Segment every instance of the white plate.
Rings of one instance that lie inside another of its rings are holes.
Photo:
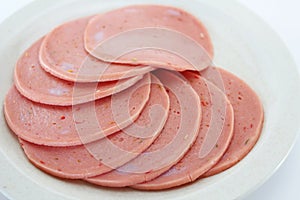
[[[187,1],[175,0],[113,0],[109,1],[105,0],[92,1],[80,0],[62,0],[58,1],[46,0],[39,0],[27,6],[5,21],[0,27],[0,36],[1,40],[0,51],[0,97],[2,105],[6,93],[12,84],[12,77],[14,65],[20,54],[36,40],[61,23],[77,17],[101,12],[129,4],[145,3],[168,4],[183,8],[200,18],[207,26],[214,42],[216,54],[215,63],[233,72],[248,82],[257,92],[261,98],[265,109],[265,123],[262,135],[258,143],[250,154],[237,165],[223,173],[213,177],[198,181],[193,184],[175,189],[157,192],[142,192],[129,189],[120,189],[116,190],[92,186],[79,181],[64,181],[45,174],[37,169],[27,161],[16,139],[9,130],[2,115],[0,117],[0,190],[11,199],[15,200],[24,199],[42,199],[47,200],[58,199],[145,199],[194,199],[217,200],[236,199],[242,197],[256,188],[272,175],[286,157],[292,146],[299,130],[300,112],[300,83],[298,73],[294,63],[288,51],[277,36],[268,26],[252,13],[234,1],[212,0],[191,0]]]

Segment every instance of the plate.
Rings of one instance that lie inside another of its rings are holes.
[[[249,155],[234,167],[218,175],[198,181],[192,184],[171,190],[155,192],[145,192],[128,189],[110,189],[94,186],[78,181],[66,181],[52,177],[42,172],[29,163],[25,157],[15,137],[9,130],[2,114],[0,118],[0,190],[10,199],[16,200],[27,199],[42,199],[47,200],[58,199],[105,199],[109,200],[118,199],[165,199],[196,199],[200,197],[205,200],[234,199],[242,198],[258,187],[271,176],[282,163],[287,156],[294,142],[299,131],[300,112],[300,79],[293,59],[285,46],[274,32],[260,19],[251,12],[236,2],[219,0],[212,1],[206,0],[191,0],[187,1],[175,0],[113,0],[109,1],[103,0],[94,1],[76,0],[62,0],[58,1],[46,0],[38,0],[25,7],[4,22],[0,27],[0,66],[0,100],[2,105],[6,94],[12,84],[13,70],[16,61],[23,51],[39,38],[61,23],[83,16],[99,13],[119,7],[131,4],[165,4],[180,7],[192,13],[204,22],[210,32],[215,48],[215,56],[214,63],[234,73],[243,79],[258,93],[264,105],[265,113],[265,123],[261,138]]]

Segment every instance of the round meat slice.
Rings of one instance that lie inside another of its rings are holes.
[[[170,99],[170,109],[168,118],[163,130],[160,135],[148,149],[136,158],[123,166],[107,174],[86,179],[87,181],[97,185],[113,187],[124,187],[151,180],[169,169],[181,159],[190,148],[196,139],[200,128],[201,114],[200,100],[198,95],[190,85],[181,78],[170,72],[164,71],[158,71],[154,73],[161,81],[167,89]]]
[[[150,67],[146,66],[135,68],[129,67],[131,66],[112,64],[103,62],[91,56],[85,51],[83,38],[84,36],[84,31],[90,17],[85,17],[87,18],[78,19],[64,24],[58,27],[46,36],[41,46],[39,55],[41,64],[46,71],[59,78],[70,81],[77,82],[103,82],[117,80],[145,74],[153,69]]]
[[[180,71],[189,70],[200,70],[210,65],[213,55],[213,47],[208,32],[202,23],[196,18],[184,10],[172,7],[159,5],[135,5],[121,8],[93,17],[89,22],[86,28],[85,37],[85,47],[90,54],[104,61],[134,65],[141,64]],[[118,48],[114,48],[117,44]]]
[[[132,132],[133,131],[138,131],[139,129],[127,131],[129,130],[120,131],[101,140],[84,145],[65,147],[52,147],[33,144],[21,139],[20,142],[27,156],[32,163],[42,170],[52,175],[64,178],[75,179],[88,177],[102,174],[118,167],[133,159],[150,146],[160,133],[167,119],[169,107],[169,99],[167,94],[160,82],[154,77],[152,77],[153,82],[151,88],[152,93],[150,99],[141,115],[136,122],[137,125],[148,127],[152,127],[151,135],[143,135],[143,138],[132,136],[133,134],[137,135],[141,134]],[[151,116],[158,120],[158,125],[149,119],[153,111],[152,106],[156,105],[160,105],[163,109],[164,113],[160,113],[159,117],[158,115]]]
[[[19,139],[21,145],[26,155],[31,162],[37,167],[47,173],[58,177],[72,179],[77,179],[99,174],[103,174],[112,170],[111,168],[104,165],[98,160],[91,155],[88,150],[84,145],[67,147],[55,147],[39,145],[33,144],[21,139]]]
[[[170,103],[168,95],[166,91],[160,81],[154,76],[152,76],[151,91],[150,98],[141,114],[135,122],[118,133],[108,136],[108,139],[105,138],[98,142],[94,143],[86,144],[86,146],[93,155],[103,163],[111,168],[115,169],[121,166],[120,164],[123,164],[127,162],[131,159],[137,156],[149,147],[157,137],[162,130],[165,124],[168,117]]]
[[[234,75],[222,69],[213,67],[209,67],[209,68],[202,72],[201,71],[201,75],[212,82],[218,87],[223,89],[233,107],[235,116],[233,137],[228,149],[220,161],[214,167],[204,174],[205,177],[214,175],[223,171],[231,167],[237,163],[245,157],[251,150],[255,145],[260,136],[264,118],[264,114],[263,107],[257,94],[243,81]],[[223,82],[220,82],[218,76],[222,78]]]
[[[38,55],[42,39],[40,39],[24,53],[17,63],[15,70],[14,79],[15,85],[21,94],[33,101],[40,103],[51,105],[58,105],[65,106],[74,105],[87,102],[106,97],[124,90],[138,82],[144,76],[136,76],[131,78],[123,79],[119,81],[114,81],[95,83],[75,83],[63,80],[55,77],[43,70],[40,64]],[[83,92],[73,93],[74,85]]]
[[[232,138],[234,117],[233,110],[225,94],[211,83],[201,78],[200,76],[190,72],[184,72],[183,74],[201,98],[202,110],[202,118],[201,125],[197,139],[195,143],[189,151],[180,162],[175,165],[169,170],[160,176],[148,182],[132,186],[133,188],[143,190],[159,190],[166,189],[182,185],[194,181],[215,165],[224,154]],[[207,142],[212,144],[213,148],[206,154],[201,153]]]
[[[143,79],[133,86],[126,90],[117,94],[96,101],[74,106],[53,106],[36,103],[31,101],[24,97],[13,87],[6,96],[4,110],[7,123],[17,136],[25,140],[39,145],[56,146],[68,146],[84,144],[97,140],[114,133],[131,124],[137,119],[148,101],[150,94],[150,87],[151,83],[150,74],[148,74]],[[115,116],[124,116],[120,118],[115,122]],[[130,111],[129,116],[123,114],[128,112],[126,109]],[[112,98],[118,99],[118,102],[113,101]]]

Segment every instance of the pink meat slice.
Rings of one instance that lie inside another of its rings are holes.
[[[188,56],[196,52],[195,57],[203,58],[196,65],[201,69],[207,67],[213,56],[213,47],[208,32],[202,23],[196,18],[184,10],[172,7],[159,5],[134,5],[121,8],[93,17],[89,22],[86,28],[85,37],[85,47],[90,54],[102,60],[110,62],[123,63],[135,65],[142,64],[181,71],[188,70],[195,70],[195,67],[189,62],[193,58]],[[185,57],[183,58],[164,50],[169,50]],[[112,47],[120,43],[124,44],[117,49]],[[139,49],[142,47],[154,47],[154,49]],[[196,50],[191,50],[191,46],[197,48]],[[146,29],[148,28],[157,28],[155,29]],[[159,46],[150,46],[155,44]],[[98,48],[101,43],[102,47]]]
[[[42,67],[48,72],[57,77],[68,81],[79,82],[103,82],[117,80],[145,74],[146,73],[152,71],[152,67],[146,66],[132,69],[134,68],[125,65],[111,64],[103,62],[91,56],[85,51],[83,38],[84,36],[84,31],[90,17],[86,17],[66,23],[56,28],[46,36],[41,46],[39,56]]]
[[[43,70],[39,62],[38,56],[41,43],[42,43],[42,39],[40,39],[26,51],[18,61],[15,69],[14,80],[16,88],[18,89],[20,93],[29,99],[36,102],[51,105],[58,105],[65,106],[74,105],[87,102],[106,97],[124,90],[138,82],[144,76],[136,76],[131,78],[123,79],[119,81],[114,81],[95,83],[76,83],[63,80],[55,77]],[[76,91],[80,90],[82,92],[74,92],[74,87],[78,88]]]
[[[139,138],[130,135],[125,131],[120,131],[101,140],[85,145],[66,147],[52,147],[33,144],[24,140],[20,139],[20,142],[24,150],[26,155],[32,163],[42,170],[52,175],[64,178],[75,179],[88,177],[102,174],[122,165],[127,162],[133,159],[150,146],[160,133],[167,119],[169,107],[169,97],[159,81],[154,77],[152,77],[151,96],[143,112],[136,122],[139,126],[150,126],[155,125],[154,130],[151,135],[143,135],[148,137]],[[158,116],[152,116],[162,123],[156,124],[156,125],[150,122],[149,117],[150,112],[153,105],[160,105],[164,109],[164,113]],[[110,157],[110,160],[106,159],[104,156]],[[116,148],[115,152],[112,151]],[[137,135],[140,133],[134,133]]]
[[[8,124],[18,137],[30,142],[41,145],[54,146],[68,146],[84,144],[97,140],[114,133],[131,124],[137,119],[148,101],[150,94],[150,87],[151,83],[150,74],[148,74],[143,79],[133,86],[126,90],[117,94],[96,101],[74,106],[52,106],[33,102],[23,96],[13,87],[6,96],[4,108],[6,120]],[[118,99],[118,102],[114,103],[113,98]],[[115,116],[121,116],[117,122]],[[123,114],[129,112],[128,116]]]
[[[183,74],[201,98],[202,110],[202,117],[201,125],[197,139],[195,143],[186,155],[175,165],[169,170],[160,176],[148,182],[132,186],[133,188],[143,190],[159,190],[166,189],[182,185],[194,181],[215,165],[224,154],[231,140],[233,131],[234,116],[232,107],[224,93],[211,83],[205,80],[198,75],[190,72],[184,72]],[[204,143],[209,141],[207,137],[216,135],[216,139],[213,144],[213,148],[206,156],[200,154]]]
[[[111,168],[104,165],[98,160],[91,155],[88,150],[84,145],[67,147],[54,147],[38,145],[19,139],[21,145],[26,155],[31,162],[37,167],[47,173],[58,177],[72,179],[77,179],[97,174],[101,174],[112,170]]]
[[[201,73],[201,75],[212,82],[218,87],[224,89],[224,91],[232,105],[234,110],[234,128],[233,137],[228,149],[221,159],[214,167],[204,174],[205,177],[214,175],[223,171],[231,167],[237,163],[245,157],[251,150],[254,147],[260,136],[263,124],[264,118],[264,113],[262,104],[259,98],[255,92],[243,81],[234,75],[220,68],[210,67]],[[221,74],[220,75],[223,81],[223,85],[218,81],[217,74]]]
[[[86,147],[89,148],[89,151],[104,163],[113,169],[115,169],[121,166],[120,164],[123,164],[134,158],[149,147],[157,137],[162,130],[165,124],[168,117],[170,103],[168,95],[166,91],[160,81],[154,76],[152,76],[151,91],[150,98],[141,114],[135,122],[118,133],[108,136],[108,140],[105,138],[100,141],[96,143],[87,144]],[[117,144],[119,143],[123,145]]]
[[[151,180],[168,170],[182,158],[196,140],[200,126],[201,114],[200,100],[198,95],[188,83],[184,82],[184,80],[170,72],[164,71],[158,71],[154,73],[161,81],[167,89],[170,99],[170,109],[167,121],[160,135],[148,149],[136,158],[123,166],[109,173],[99,176],[89,178],[84,180],[97,185],[113,187],[124,187]]]

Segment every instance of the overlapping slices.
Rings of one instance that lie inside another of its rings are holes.
[[[104,62],[93,57],[85,51],[83,37],[85,29],[90,17],[87,17],[68,22],[56,28],[46,36],[41,46],[39,55],[42,67],[53,75],[65,80],[79,82],[102,82],[122,79],[144,74],[153,70],[153,68],[148,66],[140,66],[137,68],[132,68],[132,66],[108,63]]]
[[[189,13],[180,9],[167,6],[155,5],[135,5],[118,9],[93,17],[89,22],[86,28],[85,35],[85,46],[88,52],[98,58],[105,61],[134,65],[141,64],[154,66],[162,68],[180,71],[189,70],[198,70],[203,69],[210,65],[213,55],[213,47],[208,33],[205,27],[199,20]]]
[[[205,71],[201,72],[201,75],[213,83],[218,87],[222,89],[227,96],[233,107],[235,119],[234,124],[234,131],[232,140],[228,149],[220,161],[214,167],[204,174],[204,176],[210,176],[221,172],[231,167],[237,163],[245,157],[251,150],[254,146],[258,140],[260,136],[263,124],[264,118],[264,114],[263,107],[257,94],[242,80],[236,76],[225,70],[220,68],[212,67],[208,67]],[[222,83],[219,81],[221,76]]]
[[[88,143],[112,134],[121,129],[126,127],[138,118],[149,99],[151,82],[150,73],[136,84],[130,88],[115,95],[100,99],[94,102],[90,102],[73,106],[59,106],[47,105],[33,102],[23,96],[13,87],[9,92],[5,100],[5,112],[6,120],[10,127],[16,134],[19,137],[30,142],[41,145],[54,146],[66,146],[79,145],[83,143]],[[118,121],[115,120],[118,115]]]
[[[157,78],[152,75],[151,92],[150,99],[136,122],[123,130],[115,133],[103,139],[82,145],[74,146],[69,146],[74,143],[64,143],[66,146],[61,147],[47,146],[30,143],[20,138],[20,142],[28,158],[34,165],[50,174],[64,178],[76,179],[99,175],[121,166],[134,158],[150,146],[155,139],[156,139],[163,128],[168,116],[169,104],[169,98],[164,88]],[[151,132],[145,133],[140,133],[140,127],[146,128],[151,127]],[[154,121],[151,117],[155,118],[158,121]]]
[[[256,93],[244,82],[234,75],[220,68],[209,67],[213,54],[213,48],[208,32],[201,22],[190,14],[177,8],[155,5],[136,5],[118,9],[99,15],[77,19],[59,26],[28,48],[18,61],[15,69],[14,80],[15,84],[8,93],[5,100],[4,110],[7,123],[17,136],[26,155],[33,164],[47,173],[58,177],[70,179],[81,179],[97,185],[112,187],[130,187],[142,190],[158,190],[172,188],[219,173],[233,166],[249,153],[259,138],[263,123],[263,107]]]
[[[40,39],[23,54],[16,65],[14,79],[15,85],[22,95],[31,100],[36,102],[51,105],[55,105],[68,106],[88,102],[106,97],[124,90],[133,85],[143,78],[143,75],[133,77],[114,81],[94,83],[76,83],[60,79],[53,76],[42,69],[39,60],[39,50],[43,39]]]
[[[225,152],[231,140],[233,133],[234,116],[232,107],[224,93],[211,83],[200,77],[200,76],[190,72],[184,72],[183,74],[195,90],[201,99],[202,109],[202,116],[201,126],[198,132],[198,136],[196,142],[182,159],[170,169],[162,175],[151,181],[133,186],[135,189],[151,190],[165,189],[177,186],[194,181],[215,165]]]
[[[197,138],[201,120],[201,106],[199,97],[190,84],[186,82],[181,78],[170,72],[164,71],[158,71],[154,73],[162,82],[167,89],[170,97],[170,110],[168,119],[161,134],[147,150],[135,159],[123,166],[107,174],[86,179],[87,181],[98,185],[114,187],[124,187],[151,180],[169,169],[181,159],[189,149]]]

